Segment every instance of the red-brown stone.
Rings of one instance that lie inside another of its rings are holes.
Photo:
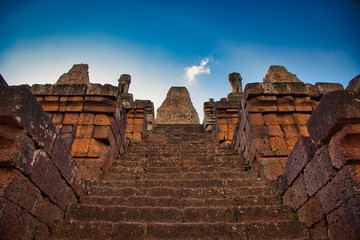
[[[348,164],[351,164],[360,161],[360,124],[352,124],[350,125],[346,125],[338,132],[333,136],[329,144],[329,152],[331,161],[334,167],[338,169]]]
[[[304,170],[304,179],[308,195],[312,196],[320,190],[336,173],[335,169],[332,167],[328,151],[327,146],[323,146],[323,147],[318,149],[314,155],[312,159],[307,165]]]
[[[307,124],[308,129],[310,136],[317,144],[321,144],[328,143],[331,137],[344,125],[351,123],[360,122],[360,102],[356,97],[355,93],[346,91],[336,91],[327,94],[322,97],[320,102],[318,106],[311,116]]]
[[[305,167],[307,164],[312,158],[314,154],[315,150],[315,145],[310,141],[312,140],[308,137],[300,136],[296,144],[290,154],[286,162],[285,167],[288,179],[288,183],[291,184]]]

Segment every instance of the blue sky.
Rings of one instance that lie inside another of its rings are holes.
[[[0,0],[0,72],[10,85],[43,83],[53,83],[76,63],[89,63],[90,82],[117,85],[117,80],[122,73],[132,74],[132,84],[129,89],[136,99],[149,99],[154,101],[156,109],[160,106],[171,86],[187,86],[193,102],[202,120],[202,104],[210,98],[218,99],[225,97],[231,90],[226,76],[232,72],[239,72],[243,78],[243,88],[249,82],[261,82],[270,65],[283,65],[305,83],[326,82],[339,82],[346,86],[351,79],[360,73],[360,2],[348,0],[276,1],[211,1],[184,0],[180,1],[126,1],[104,0],[100,1],[38,0],[19,1],[15,0]]]

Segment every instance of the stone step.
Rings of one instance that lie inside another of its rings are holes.
[[[134,167],[130,167],[114,166],[109,169],[110,174],[111,173],[126,174],[146,174],[150,173],[154,174],[159,173],[159,174],[174,173],[179,173],[198,172],[202,173],[221,172],[238,172],[243,170],[226,167],[204,166],[168,166],[144,167],[140,166]]]
[[[131,196],[127,197],[111,196],[85,196],[81,197],[81,203],[85,204],[106,205],[138,206],[168,207],[219,207],[250,206],[281,205],[281,199],[279,196],[269,195],[265,195],[259,196],[253,195],[255,196],[242,196],[231,198],[210,198],[206,199],[192,198],[177,198],[162,196],[164,197],[152,196]]]
[[[166,222],[170,223],[193,222],[225,222],[229,223],[257,221],[284,220],[292,219],[292,213],[291,208],[280,205],[264,206],[252,206],[230,207],[186,207],[182,208],[176,207],[155,207],[143,206],[145,207],[133,206],[103,205],[81,204],[73,205],[68,209],[65,219],[69,220],[70,219],[94,221],[94,220],[118,222],[118,221],[141,222]]]
[[[198,198],[202,199],[207,198],[221,198],[242,196],[261,195],[269,195],[273,194],[273,190],[270,188],[261,186],[251,187],[239,187],[235,188],[215,187],[174,188],[175,187],[151,187],[147,188],[125,187],[96,186],[93,186],[88,188],[88,195],[99,196],[119,196],[123,197],[136,196],[168,196],[176,198]]]
[[[89,182],[87,186],[98,186],[121,187],[130,187],[128,186],[140,188],[156,187],[179,187],[177,188],[186,187],[226,187],[230,188],[239,187],[250,186],[248,187],[255,186],[266,186],[267,182],[260,178],[245,178],[243,179],[222,179],[224,180],[216,179],[211,179],[181,180],[177,179],[173,180],[165,180],[161,179],[157,180],[151,180],[139,179],[134,181],[114,180],[105,180],[93,182]]]
[[[260,221],[245,223],[196,223],[192,222],[178,223],[157,223],[124,222],[96,221],[82,221],[75,220],[71,221],[67,221],[55,225],[51,239],[193,239],[216,239],[220,240],[229,239],[245,239],[254,240],[287,239],[300,240],[309,239],[309,235],[308,231],[304,225],[296,221],[291,220],[269,221],[268,222]]]
[[[207,159],[183,159],[175,161],[170,159],[166,160],[167,161],[154,159],[155,160],[149,160],[149,158],[139,159],[135,160],[118,160],[114,163],[113,167],[119,167],[117,166],[128,167],[169,167],[173,166],[184,167],[188,167],[195,166],[193,167],[202,166],[224,167],[245,169],[246,164],[245,162],[225,160],[219,161],[213,161],[215,160],[210,161]]]
[[[107,173],[103,178],[105,180],[126,180],[149,179],[227,179],[232,178],[236,179],[247,178],[257,178],[258,174],[253,171],[225,171],[223,172],[196,172],[174,173],[148,173],[142,174],[144,173],[132,174],[122,174],[111,172]]]

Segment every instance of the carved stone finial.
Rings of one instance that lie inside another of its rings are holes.
[[[119,88],[119,92],[123,94],[128,93],[130,84],[131,84],[131,75],[127,74],[122,74],[119,79],[119,83],[118,88]]]
[[[235,72],[228,75],[228,80],[229,80],[232,92],[238,93],[242,93],[242,78],[240,74]]]
[[[271,65],[266,74],[264,78],[263,77],[263,82],[273,83],[278,82],[301,82],[297,77],[296,75],[289,72],[287,70],[285,67],[277,65]]]
[[[75,84],[83,84],[90,85],[89,76],[89,71],[88,73],[89,66],[86,64],[75,64],[69,71],[69,72],[62,75],[55,84],[56,85]]]

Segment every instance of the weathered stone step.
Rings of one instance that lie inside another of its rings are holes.
[[[119,196],[123,197],[134,196],[168,196],[176,198],[184,197],[185,198],[221,198],[242,196],[261,195],[269,195],[274,193],[271,188],[261,186],[251,187],[239,187],[235,188],[217,187],[195,187],[191,188],[157,187],[142,188],[130,187],[121,187],[99,186],[91,186],[88,191],[89,195],[100,196]]]
[[[56,225],[52,235],[52,239],[193,239],[217,239],[221,240],[228,239],[245,239],[252,240],[289,239],[298,240],[309,239],[309,235],[308,231],[304,225],[296,221],[290,220],[271,221],[265,222],[261,221],[246,223],[195,223],[191,222],[185,223],[151,223],[129,222],[91,221],[81,221],[73,220]]]
[[[249,186],[247,187],[256,186],[266,186],[267,182],[260,178],[245,178],[243,179],[199,179],[187,180],[185,179],[181,180],[177,179],[173,180],[162,180],[164,179],[153,180],[139,179],[134,181],[114,180],[104,180],[90,183],[89,181],[88,186],[97,186],[120,187],[135,187],[139,188],[158,187],[179,187],[177,188],[186,187],[227,187],[231,188]]]
[[[118,160],[114,163],[113,167],[119,167],[117,166],[128,167],[168,167],[172,166],[187,167],[207,166],[220,167],[225,167],[234,168],[245,169],[246,163],[237,161],[229,161],[225,160],[221,161],[213,161],[215,160],[210,161],[207,159],[198,160],[190,159],[183,159],[175,161],[170,159],[171,160],[167,159],[166,161],[162,160],[149,160],[148,158],[140,159],[135,160]]]
[[[167,166],[145,167],[140,166],[134,167],[128,167],[114,166],[109,169],[109,172],[123,174],[121,173],[128,174],[146,174],[151,173],[155,174],[157,173],[161,174],[170,173],[177,173],[198,172],[203,173],[208,172],[206,173],[217,172],[238,172],[243,170],[237,169],[235,169],[230,167],[226,167],[204,166]]]
[[[97,205],[87,204],[79,204],[70,206],[66,215],[66,219],[89,220],[103,220],[117,222],[117,221],[142,222],[169,222],[173,223],[188,222],[226,222],[230,223],[241,222],[259,221],[280,220],[286,220],[292,218],[291,208],[277,205],[269,206],[223,207],[186,207],[182,208],[176,207],[154,207],[146,206],[142,207],[138,206]]]
[[[245,196],[230,198],[210,198],[206,199],[192,198],[177,198],[162,196],[164,197],[142,196],[131,196],[127,197],[111,196],[85,196],[81,197],[81,203],[86,204],[111,205],[134,206],[142,206],[165,207],[222,207],[241,206],[280,205],[281,203],[281,199],[279,196],[267,195],[259,196],[253,195],[255,196]]]
[[[107,173],[104,177],[104,180],[125,180],[148,179],[224,179],[235,178],[233,179],[250,178],[258,177],[256,172],[252,171],[224,171],[222,172],[196,172],[174,173],[148,173],[144,174],[140,173],[136,174],[122,174],[111,172]]]

